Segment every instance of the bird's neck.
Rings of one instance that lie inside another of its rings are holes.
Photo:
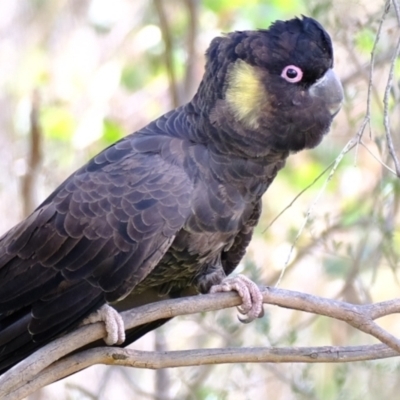
[[[235,180],[251,197],[258,197],[263,194],[278,172],[284,165],[289,152],[275,150],[262,143],[255,143],[251,136],[251,132],[235,132],[233,128],[227,124],[223,127],[215,126],[210,122],[209,116],[203,114],[198,103],[191,102],[181,107],[164,115],[157,124],[170,136],[178,137],[191,143],[191,146],[196,147],[196,144],[203,148],[208,154],[205,159],[212,175],[223,181],[234,183]],[[199,150],[196,154],[201,154],[203,150]],[[202,161],[192,160],[196,164]]]

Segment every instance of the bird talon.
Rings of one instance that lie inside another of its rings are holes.
[[[242,318],[239,316],[237,316],[238,320],[242,323],[244,324],[248,324],[255,320],[257,318],[252,318],[248,317]]]
[[[232,291],[236,291],[242,300],[242,304],[236,308],[239,313],[246,316],[246,318],[242,318],[238,316],[239,321],[243,323],[249,323],[254,320],[263,316],[264,312],[262,305],[263,298],[259,288],[253,281],[242,275],[231,278],[226,278],[218,285],[213,286],[210,290],[210,293]]]
[[[240,314],[245,315],[247,314],[249,310],[242,309],[244,308],[240,306],[239,307],[238,305],[237,310]]]
[[[106,334],[104,340],[107,345],[122,344],[125,340],[125,332],[124,323],[119,313],[113,308],[106,304],[90,315],[82,321],[82,325],[85,325],[98,322],[104,322],[105,326]]]

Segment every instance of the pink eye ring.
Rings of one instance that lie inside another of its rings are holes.
[[[302,70],[298,67],[293,65],[287,65],[283,70],[281,74],[281,78],[282,77],[287,81],[291,83],[296,83],[302,80],[303,74]]]

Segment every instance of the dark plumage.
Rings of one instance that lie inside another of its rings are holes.
[[[284,164],[290,152],[316,146],[328,130],[342,99],[341,86],[331,71],[333,59],[330,37],[315,20],[305,17],[284,22],[278,21],[267,30],[236,32],[214,39],[208,49],[205,73],[197,93],[191,102],[165,114],[142,129],[106,149],[69,177],[27,218],[0,238],[0,373],[56,336],[74,328],[89,314],[106,302],[113,303],[119,309],[154,300],[154,293],[176,297],[188,290],[206,292],[233,271],[243,256],[261,212],[261,197]],[[164,321],[127,333],[126,345]]]

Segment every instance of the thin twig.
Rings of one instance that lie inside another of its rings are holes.
[[[339,165],[345,154],[347,154],[356,144],[356,139],[352,138],[346,145],[341,152],[336,158],[333,166],[327,178],[324,182],[322,187],[308,209],[306,215],[300,228],[293,242],[289,251],[285,262],[277,282],[276,281],[275,287],[279,286],[284,275],[287,267],[289,263],[293,252],[297,242],[301,235],[315,207],[319,201],[322,195],[325,191],[328,184],[333,177]]]
[[[370,124],[371,110],[371,102],[373,83],[372,81],[374,72],[376,53],[377,46],[380,39],[381,34],[384,21],[389,10],[388,4],[390,4],[390,0],[387,0],[384,9],[381,19],[380,19],[377,31],[371,52],[370,68],[369,73],[369,78],[367,94],[366,110],[366,114],[362,123],[362,127],[357,134],[358,138],[358,141],[360,141],[364,132],[365,124],[368,124],[370,132],[371,137],[371,128]],[[356,149],[356,160],[358,153],[358,146]]]
[[[360,139],[360,144],[364,147],[373,158],[387,170],[393,174],[396,175],[396,171],[395,171],[386,164],[373,153],[365,143],[361,140]]]
[[[351,84],[360,79],[363,79],[365,75],[368,75],[368,83],[370,83],[370,76],[371,62],[361,64],[361,69],[356,69],[345,76],[341,78],[341,82],[344,88],[345,87]],[[377,55],[374,60],[374,67],[380,66],[384,66],[391,60],[392,54],[388,52],[383,53],[385,54]],[[347,47],[347,42],[346,45]]]
[[[398,22],[399,27],[400,25],[400,5],[398,1],[399,0],[392,0],[393,6],[395,10],[396,15]]]
[[[314,185],[331,167],[334,163],[336,161],[332,161],[312,182],[298,193],[287,206],[280,211],[272,220],[266,227],[262,232],[263,235],[280,217],[282,215],[296,202],[298,198]]]
[[[395,150],[392,138],[390,125],[389,108],[389,99],[393,83],[394,69],[396,61],[400,54],[400,36],[399,38],[391,61],[387,84],[385,89],[384,100],[383,99],[384,107],[384,124],[389,153],[393,160],[395,166],[396,174],[400,179],[400,163]]]

